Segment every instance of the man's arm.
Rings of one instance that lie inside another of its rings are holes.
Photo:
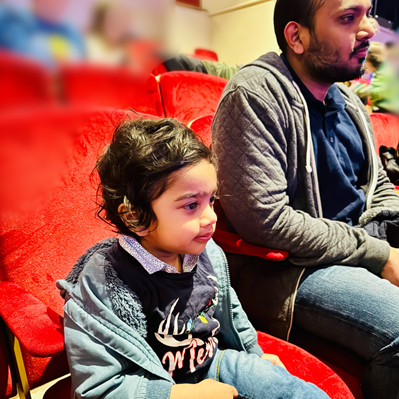
[[[387,243],[371,237],[365,231],[351,227],[341,222],[315,218],[304,212],[291,208],[288,191],[297,189],[288,186],[287,176],[297,165],[288,162],[287,153],[291,144],[288,131],[295,128],[295,117],[303,117],[294,113],[302,111],[284,108],[284,100],[280,105],[278,96],[285,93],[269,92],[270,102],[266,102],[256,94],[239,87],[224,96],[220,104],[213,123],[214,146],[219,164],[219,181],[222,206],[228,217],[239,234],[247,241],[256,245],[271,247],[288,251],[290,255],[290,261],[296,265],[311,266],[327,264],[341,264],[365,267],[375,273],[381,272],[389,257],[390,249]],[[299,143],[302,147],[307,143]]]

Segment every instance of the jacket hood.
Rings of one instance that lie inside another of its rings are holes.
[[[257,66],[256,67],[265,69],[265,73],[270,73],[275,79],[275,83],[278,83],[280,87],[284,90],[288,100],[296,102],[298,105],[302,106],[302,103],[298,95],[297,91],[293,85],[293,78],[290,72],[282,59],[277,53],[273,52],[269,52],[261,56],[256,60],[242,67],[240,71],[246,75],[263,79],[263,76],[260,74],[254,74],[251,72],[249,67]],[[249,68],[247,73],[246,68]]]
[[[101,241],[89,249],[85,254],[80,257],[67,277],[63,280],[59,280],[55,283],[60,290],[61,297],[62,295],[67,302],[71,297],[80,304],[84,308],[87,304],[89,300],[93,307],[96,302],[91,298],[86,298],[86,291],[81,289],[78,283],[80,279],[85,283],[85,273],[90,280],[95,281],[101,280],[105,290],[106,294],[102,300],[109,300],[111,307],[119,319],[138,332],[141,336],[145,338],[147,334],[146,327],[146,321],[143,315],[136,296],[119,278],[114,269],[103,260],[107,251],[113,247],[117,242],[117,238],[110,238]],[[98,308],[98,315],[102,311]],[[102,267],[97,267],[101,264]]]
[[[282,59],[277,53],[273,52],[269,52],[261,56],[256,60],[242,67],[242,70],[247,67],[254,66],[260,67],[271,73],[280,84],[282,86],[286,88],[291,97],[297,101],[299,100],[297,91],[293,85],[294,80],[289,70]],[[357,102],[358,97],[346,86],[344,84],[336,83],[340,90],[347,104],[355,108],[353,104]]]

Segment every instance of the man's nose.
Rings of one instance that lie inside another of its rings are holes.
[[[370,17],[364,16],[359,26],[359,31],[358,31],[356,39],[359,41],[361,41],[365,39],[371,39],[375,34],[375,29],[373,25],[372,19]]]

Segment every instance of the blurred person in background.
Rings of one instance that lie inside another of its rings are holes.
[[[83,37],[76,29],[66,23],[62,20],[65,10],[69,3],[69,0],[33,0],[31,6],[31,11],[23,11],[1,1],[0,4],[0,49],[5,49],[31,57],[36,59],[50,67],[56,66],[59,62],[66,61],[77,61],[83,59],[85,56]]]
[[[110,65],[119,65],[128,63],[129,57],[128,44],[132,36],[132,32],[131,28],[133,23],[132,11],[126,4],[116,1],[101,1],[95,5],[93,12],[91,27],[86,39],[86,49],[88,61],[98,63]]]
[[[137,72],[151,73],[155,68],[162,64],[162,71],[189,71],[205,73],[229,79],[237,72],[238,66],[229,65],[225,63],[200,59],[181,53],[176,54],[160,42],[144,35],[137,28],[140,11],[119,1],[106,0],[98,3],[94,8],[91,28],[86,39],[86,48],[88,61],[108,65],[124,65]]]
[[[371,102],[372,112],[380,112],[399,113],[399,69],[395,67],[395,44],[388,44],[388,46],[378,42],[371,42],[369,51],[365,61],[366,73],[370,73],[369,83],[358,81],[352,82],[351,89],[361,98],[368,98]]]
[[[125,66],[138,74],[147,75],[164,60],[165,44],[154,31],[153,26],[157,24],[157,17],[143,7],[116,0],[107,0],[97,2],[93,10],[91,25],[86,40],[86,48],[87,60],[92,63],[96,63],[111,66]],[[148,32],[143,30],[141,18],[142,19],[147,11],[146,19]]]

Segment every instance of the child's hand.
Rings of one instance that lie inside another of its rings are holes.
[[[232,399],[238,397],[238,393],[235,387],[227,384],[215,381],[211,379],[206,379],[197,384],[177,384],[173,386],[171,392],[170,399],[188,399],[186,398],[195,399]]]
[[[261,357],[262,359],[266,359],[270,361],[273,365],[276,365],[282,367],[286,369],[286,368],[277,355],[270,354],[266,354],[264,353]]]
[[[201,386],[202,392],[201,398],[206,399],[229,399],[238,397],[238,393],[235,387],[227,384],[212,380],[213,379],[207,379],[202,381],[197,385]]]

